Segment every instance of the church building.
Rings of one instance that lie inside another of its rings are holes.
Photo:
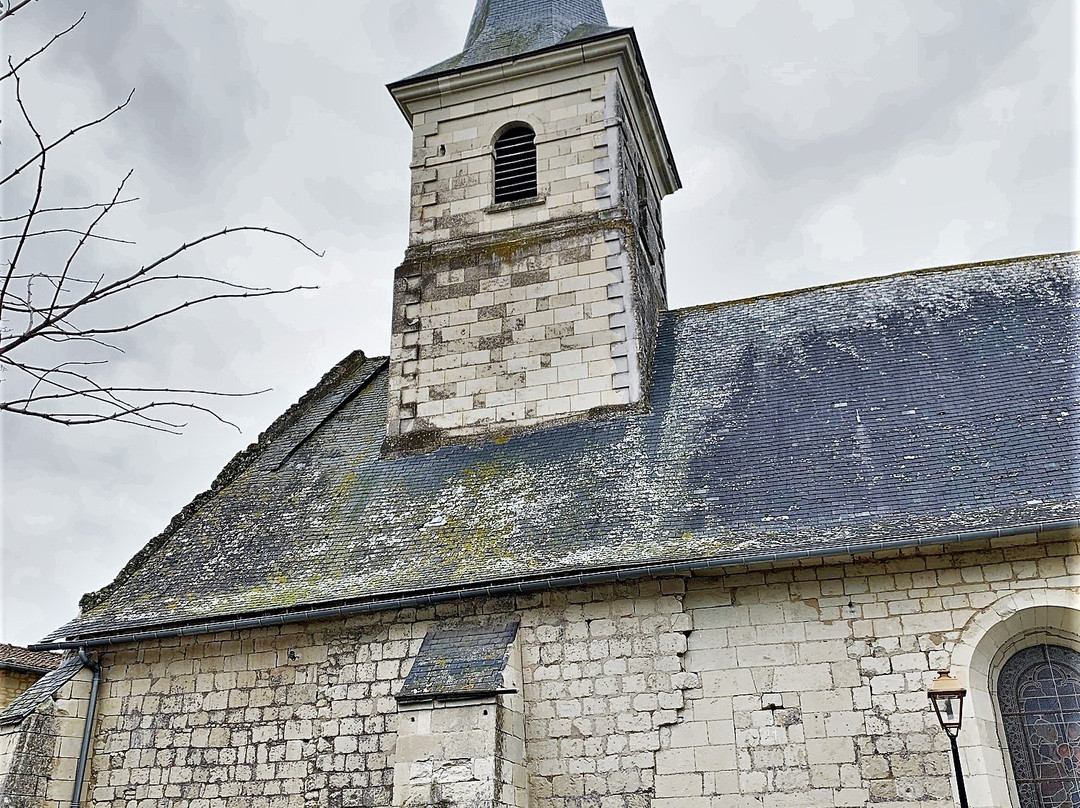
[[[33,647],[67,655],[0,714],[0,806],[127,808],[806,808],[954,806],[961,782],[970,808],[1075,808],[1080,805],[1080,315],[1077,254],[1044,255],[904,273],[757,298],[668,310],[662,200],[682,185],[633,29],[609,25],[601,0],[479,0],[461,53],[388,87],[412,132],[410,243],[394,276],[389,356],[349,355],[274,423],[101,590],[84,596],[78,616]],[[965,690],[957,741],[962,780],[927,692],[945,671]]]

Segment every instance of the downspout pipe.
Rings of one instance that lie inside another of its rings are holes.
[[[567,588],[628,581],[648,577],[679,576],[737,565],[786,562],[842,555],[858,555],[915,547],[926,547],[1080,528],[1080,518],[1070,518],[1051,522],[974,530],[968,532],[845,545],[831,545],[817,549],[732,556],[604,569],[567,575],[557,575],[530,580],[488,584],[445,591],[423,593],[342,605],[314,607],[299,610],[163,628],[149,628],[128,633],[41,643],[28,646],[33,651],[82,649],[88,647],[100,647],[286,625],[324,619],[340,619],[360,614],[404,608],[428,607],[469,598],[513,596]]]
[[[70,808],[79,808],[91,742],[101,675],[101,665],[91,658],[84,647],[79,647],[78,655],[84,666],[90,669],[92,673],[92,680],[89,704],[84,726],[83,737],[78,760]]]

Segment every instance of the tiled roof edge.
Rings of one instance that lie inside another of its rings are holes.
[[[34,673],[43,674],[57,669],[64,660],[58,655],[48,652],[33,651],[24,647],[0,642],[0,670],[5,670],[26,673]]]
[[[233,457],[216,477],[209,489],[197,495],[174,517],[163,531],[151,540],[129,561],[112,582],[101,589],[84,594],[79,603],[80,611],[85,612],[104,602],[109,596],[129,580],[142,565],[158,551],[182,526],[188,519],[216,495],[218,491],[225,487],[251,466],[271,441],[278,437],[296,421],[310,406],[344,378],[368,361],[379,362],[378,358],[369,358],[359,349],[347,356],[325,374],[316,385],[306,393],[259,435],[258,439]]]
[[[1080,259],[1080,251],[1062,251],[956,264],[903,270],[894,272],[839,281],[829,283],[774,292],[742,298],[699,304],[670,310],[671,314],[677,315],[769,300],[786,298],[823,290],[869,284],[891,279],[998,266],[1013,265],[1023,262],[1051,259]]]

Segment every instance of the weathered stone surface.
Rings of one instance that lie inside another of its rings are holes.
[[[508,599],[470,601],[319,623],[154,643],[108,652],[92,772],[95,805],[194,808],[230,798],[251,806],[391,806],[419,793],[449,806],[483,804],[553,808],[638,805],[653,808],[747,804],[766,806],[949,805],[951,784],[947,745],[924,695],[937,667],[946,666],[972,620],[999,620],[998,605],[1035,590],[1063,593],[1080,603],[1074,579],[1043,579],[1027,574],[1030,560],[1076,557],[1080,534],[1049,539],[1031,535],[1004,548],[988,542],[778,567],[735,568],[705,576],[557,591]],[[520,686],[512,693],[448,709],[430,702],[418,711],[399,710],[395,698],[428,631],[437,624],[519,618]],[[889,613],[913,608],[941,617],[943,629],[910,635]],[[992,586],[965,583],[972,571],[1000,570],[1004,564],[1011,572]],[[423,788],[394,802],[395,767],[409,761],[397,779]],[[945,605],[958,598],[981,606],[954,611]],[[422,731],[401,724],[423,715]],[[978,807],[996,805],[990,791]]]
[[[89,672],[67,681],[18,723],[0,727],[0,806],[7,808],[67,808],[71,803],[77,760],[80,751],[89,700]]]
[[[509,87],[481,84],[441,96],[439,107],[413,116],[414,146],[410,248],[396,275],[388,411],[387,452],[407,452],[458,437],[531,426],[643,401],[660,313],[666,305],[658,184],[641,148],[616,61],[600,61],[536,73]],[[509,122],[526,122],[536,133],[538,197],[493,205],[492,143]]]

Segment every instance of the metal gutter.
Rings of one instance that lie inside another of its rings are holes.
[[[92,672],[92,680],[89,704],[84,726],[84,731],[78,760],[70,806],[74,808],[79,808],[91,742],[101,676],[101,666],[87,655],[85,647],[80,647],[78,652],[79,658],[85,667],[89,667]]]
[[[812,550],[792,551],[601,569],[590,572],[506,582],[340,605],[194,624],[73,640],[42,643],[28,646],[30,650],[60,650],[99,647],[212,633],[280,626],[304,622],[347,617],[360,614],[404,608],[416,608],[472,598],[498,597],[625,581],[648,577],[677,576],[735,565],[751,565],[870,553],[916,547],[926,547],[1080,528],[1080,517],[1057,521],[969,531],[920,538],[911,537]]]

